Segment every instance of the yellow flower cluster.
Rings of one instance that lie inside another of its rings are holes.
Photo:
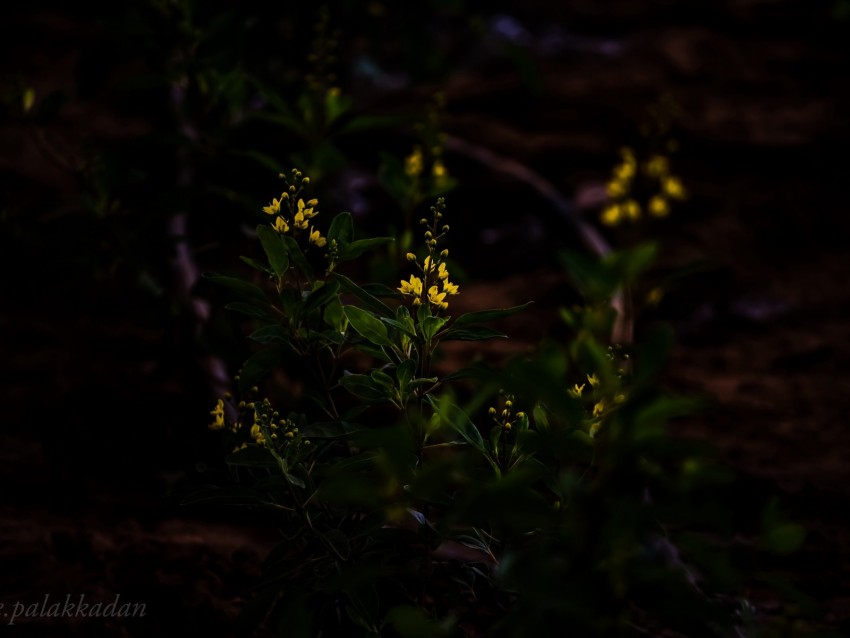
[[[420,223],[428,227],[424,234],[429,253],[420,265],[415,254],[411,253],[406,254],[408,261],[415,263],[423,277],[411,275],[407,281],[402,280],[397,290],[404,295],[412,297],[415,307],[426,301],[438,310],[444,310],[449,307],[445,297],[459,294],[459,286],[449,280],[449,273],[444,260],[448,255],[448,250],[437,251],[439,242],[449,231],[449,225],[442,225],[439,229],[445,204],[443,198],[439,198],[435,206],[431,207],[432,221],[429,226],[427,219],[423,218]]]
[[[323,248],[327,243],[327,239],[321,235],[320,231],[314,228],[310,221],[319,214],[315,207],[319,204],[317,199],[310,199],[305,202],[303,198],[298,197],[304,186],[309,185],[311,179],[296,169],[292,169],[292,182],[288,184],[288,188],[281,194],[280,198],[273,199],[271,203],[262,209],[265,214],[275,217],[271,225],[279,234],[296,233],[303,231],[308,231],[309,243]],[[285,175],[281,175],[285,180]]]
[[[612,227],[624,221],[635,221],[641,217],[642,207],[635,197],[635,182],[639,175],[639,165],[634,151],[627,147],[620,150],[621,162],[613,168],[611,178],[605,187],[610,201],[601,212],[601,223]],[[649,214],[655,217],[669,216],[671,200],[682,200],[686,198],[686,192],[680,179],[670,172],[670,162],[666,156],[654,154],[640,167],[642,175],[655,185],[653,194],[649,197],[645,207]]]
[[[592,373],[586,376],[587,383],[577,384],[567,390],[570,396],[577,399],[585,399],[584,392],[586,386],[590,384],[590,390],[586,398],[590,401],[586,404],[589,411],[589,433],[591,437],[595,436],[603,424],[603,419],[617,406],[626,400],[626,396],[621,393],[616,393],[612,397],[610,393],[606,396],[600,380],[596,374]]]

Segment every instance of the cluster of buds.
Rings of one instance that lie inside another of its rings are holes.
[[[431,207],[432,220],[422,218],[419,223],[427,228],[424,233],[425,243],[429,253],[421,263],[414,253],[407,253],[407,260],[416,265],[422,276],[411,275],[407,281],[402,280],[398,290],[404,295],[412,297],[415,307],[427,301],[435,310],[444,310],[448,308],[447,296],[458,295],[459,286],[450,282],[445,260],[448,256],[448,249],[439,250],[439,243],[449,231],[449,226],[442,223],[443,212],[445,208],[444,198],[439,198],[435,206]]]
[[[507,431],[511,430],[517,422],[526,419],[526,413],[521,411],[514,413],[514,396],[510,394],[506,394],[500,389],[500,394],[504,396],[504,402],[501,411],[495,407],[490,407],[488,413],[493,419],[496,425]]]
[[[260,446],[266,446],[270,444],[277,449],[285,448],[294,445],[310,445],[310,441],[304,438],[295,423],[290,419],[282,418],[278,411],[273,410],[268,399],[253,403],[254,413],[254,421],[250,431],[251,439]]]
[[[274,198],[271,203],[261,209],[264,213],[274,217],[272,226],[279,234],[297,234],[307,231],[309,239],[309,243],[321,248],[327,244],[327,240],[320,232],[311,225],[311,220],[319,214],[315,207],[319,204],[317,199],[310,199],[306,201],[300,197],[304,187],[310,185],[310,178],[304,175],[298,170],[293,168],[289,177],[282,173],[278,175],[287,182],[287,187],[281,194],[280,198]]]
[[[625,220],[634,221],[641,217],[642,207],[635,195],[635,182],[638,176],[639,165],[633,149],[626,147],[620,150],[621,162],[614,167],[611,177],[606,187],[609,202],[601,214],[601,220],[604,225],[614,226]],[[646,209],[653,217],[664,217],[669,214],[672,200],[682,200],[686,198],[686,192],[680,179],[671,173],[669,158],[663,155],[654,154],[640,167],[643,175],[651,183],[655,184],[646,204]]]

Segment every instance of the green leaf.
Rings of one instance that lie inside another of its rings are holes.
[[[386,618],[401,638],[438,638],[451,635],[451,628],[433,620],[419,607],[399,606],[390,610]]]
[[[272,320],[274,315],[252,304],[243,302],[232,302],[224,306],[225,309],[241,313],[257,319],[266,320]]]
[[[339,263],[350,260],[360,256],[366,251],[379,246],[391,243],[396,240],[391,237],[377,237],[354,241],[339,250],[338,261]]]
[[[287,235],[281,235],[286,251],[290,259],[304,275],[308,280],[313,281],[314,277],[314,272],[312,268],[294,238]]]
[[[396,329],[410,337],[414,338],[418,338],[415,332],[415,328],[414,328],[394,319],[383,317],[379,319],[386,324]]]
[[[266,265],[260,262],[249,257],[244,256],[240,256],[240,259],[245,263],[255,269],[259,271],[270,275],[274,274],[272,270]]]
[[[495,338],[507,338],[507,335],[500,331],[485,327],[479,327],[475,326],[467,329],[459,329],[452,327],[445,332],[441,337],[442,341],[456,340],[467,341],[474,341],[485,340]]]
[[[395,385],[391,377],[386,373],[381,370],[373,370],[370,374],[371,379],[392,393],[395,389]]]
[[[398,366],[396,370],[396,376],[399,382],[399,387],[404,388],[408,385],[415,375],[417,364],[413,359],[407,359]]]
[[[240,392],[244,393],[275,367],[279,361],[281,352],[279,348],[268,348],[259,351],[250,357],[244,364],[239,372],[239,388]]]
[[[251,334],[249,338],[259,343],[265,344],[277,342],[289,343],[289,331],[279,324],[274,324],[260,327]]]
[[[304,303],[303,312],[307,314],[319,308],[324,304],[335,298],[339,288],[339,283],[336,281],[330,281],[316,288],[308,294]],[[320,282],[317,281],[313,286],[318,286]]]
[[[327,239],[329,243],[335,239],[341,247],[349,244],[353,241],[354,231],[353,219],[350,212],[342,212],[335,216],[327,232]]]
[[[369,402],[381,402],[389,400],[391,397],[386,388],[377,383],[369,376],[360,374],[346,374],[340,380],[340,384],[352,394]]]
[[[532,302],[527,303],[505,309],[499,309],[480,311],[468,313],[460,316],[454,321],[453,326],[467,326],[473,324],[482,323],[491,321],[513,315],[527,308]]]
[[[255,285],[251,283],[235,277],[207,273],[202,276],[217,284],[221,285],[238,294],[248,299],[268,304],[268,300],[264,291]]]
[[[465,411],[453,404],[445,401],[438,401],[428,396],[429,401],[445,423],[453,429],[468,443],[480,451],[486,453],[485,445],[482,437],[479,431],[469,418]]]
[[[356,296],[366,307],[377,315],[381,316],[392,317],[394,313],[387,305],[343,275],[333,272],[332,276],[340,285],[343,290]]]
[[[430,316],[425,318],[422,324],[422,331],[425,339],[430,342],[441,328],[445,325],[448,320],[446,317]]]
[[[263,224],[258,226],[256,230],[272,270],[276,276],[280,277],[289,268],[289,259],[284,243],[280,234],[268,225]]]
[[[352,328],[362,336],[372,343],[378,345],[392,345],[392,341],[388,337],[387,328],[382,322],[368,311],[355,306],[343,306],[343,310]]]

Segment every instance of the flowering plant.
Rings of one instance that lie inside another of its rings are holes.
[[[198,489],[185,502],[223,501],[263,510],[283,538],[265,563],[262,585],[243,612],[243,621],[284,636],[477,635],[521,636],[548,632],[551,621],[565,623],[581,635],[629,635],[633,628],[672,627],[688,631],[709,617],[718,635],[728,628],[729,617],[708,588],[688,585],[692,572],[682,564],[668,564],[664,551],[671,503],[688,497],[690,488],[725,479],[693,454],[681,454],[664,436],[664,421],[691,408],[691,402],[662,395],[654,382],[669,339],[663,331],[638,348],[604,343],[611,317],[595,307],[648,264],[646,250],[619,254],[601,263],[573,261],[587,292],[587,306],[565,313],[575,334],[568,345],[544,342],[537,353],[509,362],[503,370],[474,366],[447,372],[434,365],[442,344],[451,340],[479,341],[507,336],[486,324],[519,312],[526,306],[453,315],[453,299],[462,288],[451,280],[444,241],[449,228],[442,198],[422,220],[424,248],[406,255],[411,268],[395,287],[358,283],[341,272],[346,263],[393,240],[387,237],[356,239],[352,215],[339,213],[322,233],[317,200],[305,194],[310,179],[293,169],[283,193],[262,209],[266,218],[256,231],[266,259],[243,258],[266,283],[214,275],[210,278],[243,298],[226,306],[254,323],[250,339],[260,347],[239,370],[237,394],[217,399],[210,428],[222,432],[236,484]]]

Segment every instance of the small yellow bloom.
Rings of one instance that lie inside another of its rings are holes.
[[[299,199],[297,205],[297,213],[302,214],[304,219],[310,219],[316,216],[319,213],[312,208],[319,203],[314,199],[309,201],[306,205],[303,199]]]
[[[602,223],[608,226],[615,226],[620,222],[622,215],[622,211],[619,204],[611,204],[602,211],[601,218]]]
[[[405,173],[411,177],[417,177],[422,173],[424,165],[421,147],[417,145],[409,156],[405,158]]]
[[[626,217],[632,220],[637,220],[640,216],[641,208],[637,201],[633,200],[629,200],[623,203],[623,211]]]
[[[276,218],[274,225],[274,229],[279,233],[284,234],[289,232],[290,228],[288,224],[284,218],[280,216]]]
[[[428,298],[430,303],[435,306],[439,308],[444,309],[448,307],[448,303],[444,301],[447,293],[445,292],[439,292],[437,285],[430,287],[428,291]]]
[[[606,185],[606,191],[609,197],[614,198],[624,197],[628,191],[627,185],[625,182],[618,179],[613,179]]]
[[[440,263],[437,274],[439,279],[444,281],[448,279],[449,274],[446,268],[445,263]]]
[[[575,384],[572,389],[568,390],[568,393],[574,398],[581,398],[583,391],[585,387],[585,384]]]
[[[321,236],[320,231],[315,230],[311,227],[309,238],[309,242],[319,247],[324,247],[327,243],[326,238]]]
[[[403,294],[414,296],[418,298],[422,294],[423,284],[421,279],[411,274],[409,281],[401,280],[401,286],[397,289]]]
[[[674,199],[685,199],[686,193],[683,184],[677,177],[669,176],[663,182],[663,191],[670,197]]]
[[[223,429],[224,425],[224,404],[222,399],[218,399],[215,407],[210,413],[214,418],[213,423],[209,425],[210,429],[214,430],[218,430]]]
[[[597,417],[602,415],[606,408],[605,401],[601,400],[595,404],[593,408],[592,416]]]
[[[455,295],[459,294],[459,286],[450,282],[446,278],[442,284],[443,293],[444,292],[450,295]]]
[[[663,196],[657,195],[652,197],[649,203],[648,207],[650,214],[656,217],[666,217],[669,213],[669,203]]]
[[[592,438],[596,437],[595,436],[598,432],[601,427],[601,421],[597,421],[593,423],[592,424],[589,431],[589,436]]]
[[[648,176],[655,178],[661,178],[669,173],[669,162],[666,157],[659,155],[653,155],[647,163],[645,169]]]
[[[275,198],[270,205],[263,207],[263,212],[270,215],[278,214],[280,211],[280,199]]]
[[[592,374],[588,375],[587,374],[587,379],[591,386],[592,387],[597,387],[600,383],[599,379],[595,373]]]
[[[634,177],[636,172],[635,165],[630,162],[626,162],[615,167],[613,173],[616,181],[623,182],[628,182]]]

